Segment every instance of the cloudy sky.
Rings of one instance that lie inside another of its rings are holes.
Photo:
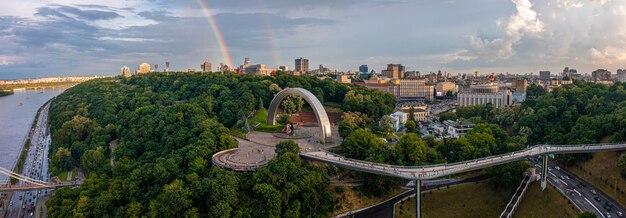
[[[379,72],[387,63],[401,63],[413,70],[428,72],[440,69],[454,73],[493,72],[529,73],[541,70],[561,71],[566,65],[586,73],[598,68],[607,68],[614,73],[617,68],[626,68],[626,0],[347,0],[68,0],[1,0],[0,5],[0,79],[70,75],[115,75],[121,66],[127,65],[134,69],[143,62],[164,66],[165,61],[171,61],[171,69],[181,70],[191,68],[199,69],[203,60],[210,60],[214,66],[227,61],[224,54],[230,56],[233,64],[240,65],[245,57],[250,57],[253,63],[264,63],[271,67],[283,65],[293,68],[295,58],[304,57],[309,59],[312,67],[322,64],[333,69],[345,70],[356,69],[363,63]],[[216,35],[223,35],[224,47],[220,46]],[[215,22],[217,28],[212,28],[210,16]]]

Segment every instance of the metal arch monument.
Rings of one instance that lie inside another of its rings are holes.
[[[314,94],[307,90],[302,88],[286,88],[281,91],[277,93],[271,102],[268,111],[267,124],[275,125],[276,121],[276,117],[278,108],[281,102],[288,96],[292,95],[296,95],[302,97],[312,108],[317,119],[317,121],[322,131],[322,140],[324,143],[332,138],[330,121],[326,112],[322,104]]]

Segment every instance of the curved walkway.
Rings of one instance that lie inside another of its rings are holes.
[[[592,144],[570,145],[538,145],[519,151],[461,162],[449,164],[430,165],[422,166],[403,166],[383,164],[364,161],[347,158],[341,156],[324,150],[299,154],[304,158],[318,161],[354,170],[412,180],[419,180],[432,179],[445,176],[503,164],[545,154],[587,153],[592,152],[605,151],[626,150],[626,143],[619,143],[615,144]]]
[[[225,150],[215,153],[212,157],[212,161],[215,166],[230,169],[237,171],[251,171],[267,165],[271,159],[275,158],[275,146],[282,141],[289,140],[275,137],[272,133],[260,132],[253,131],[248,134],[248,139],[240,138],[233,136],[238,142],[238,148]],[[314,137],[303,139],[292,139],[299,145],[302,152],[318,151],[326,147],[331,147],[338,146],[342,139],[338,134],[338,127],[333,126],[333,138],[336,140],[327,144],[320,144],[318,141],[322,135],[319,131],[319,127],[299,127],[303,131],[308,131],[313,133]]]

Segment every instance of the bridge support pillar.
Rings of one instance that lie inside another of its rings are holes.
[[[548,155],[546,154],[545,153],[542,157],[542,170],[541,183],[540,183],[542,191],[545,190],[546,186],[547,186],[548,168]]]
[[[416,218],[421,218],[421,200],[420,202],[421,196],[421,180],[415,180],[416,199]]]

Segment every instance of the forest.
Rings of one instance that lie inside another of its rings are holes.
[[[457,108],[456,113],[443,113],[439,119],[467,119],[478,125],[462,138],[437,141],[431,137],[420,138],[414,127],[400,137],[395,146],[390,146],[381,139],[388,136],[388,114],[394,110],[395,98],[389,94],[352,85],[338,83],[331,79],[322,80],[316,77],[299,77],[282,74],[273,77],[227,74],[196,74],[174,73],[170,75],[153,75],[97,79],[83,83],[67,90],[53,101],[49,120],[53,140],[51,148],[51,171],[60,172],[78,167],[88,175],[81,187],[59,189],[48,203],[49,216],[54,217],[181,217],[325,217],[337,208],[337,199],[330,191],[329,178],[336,169],[314,165],[300,159],[298,146],[292,140],[277,145],[277,156],[268,166],[254,172],[241,173],[212,167],[211,155],[222,150],[237,147],[237,141],[231,136],[232,130],[240,127],[243,119],[257,109],[267,107],[275,94],[285,87],[300,87],[310,90],[323,102],[332,102],[340,107],[343,113],[339,126],[340,135],[345,139],[337,150],[348,157],[383,163],[405,165],[419,165],[461,161],[514,151],[539,143],[570,144],[597,142],[607,137],[611,141],[623,141],[626,134],[626,84],[618,83],[610,86],[579,81],[548,93],[535,86],[529,88],[527,101],[520,106],[509,108],[495,108],[490,105]],[[380,196],[402,181],[393,178],[363,173],[356,174],[365,180],[361,190],[368,195]],[[525,165],[519,162],[487,169],[486,173],[496,177],[497,185],[505,187],[518,183]],[[289,98],[281,107],[285,111],[296,112],[302,109],[301,99]],[[560,158],[572,161],[585,156],[568,155]]]
[[[361,87],[338,83],[330,79],[322,80],[315,77],[298,77],[282,74],[272,77],[213,73],[209,74],[172,73],[141,76],[106,78],[88,81],[67,90],[52,101],[49,122],[53,140],[50,153],[51,171],[60,172],[78,167],[87,175],[83,184],[77,189],[66,188],[58,189],[47,204],[49,215],[53,217],[298,217],[324,217],[337,207],[337,201],[329,189],[329,174],[326,168],[313,166],[300,159],[292,145],[279,145],[280,153],[268,166],[254,172],[240,173],[213,167],[210,158],[217,151],[237,147],[237,141],[231,137],[229,128],[234,127],[243,114],[250,114],[258,107],[267,107],[277,90],[269,87],[301,87],[310,90],[325,102],[338,102],[344,110],[366,114],[370,117],[380,117],[391,112],[395,104],[393,96]],[[348,92],[355,99],[343,101]]]

